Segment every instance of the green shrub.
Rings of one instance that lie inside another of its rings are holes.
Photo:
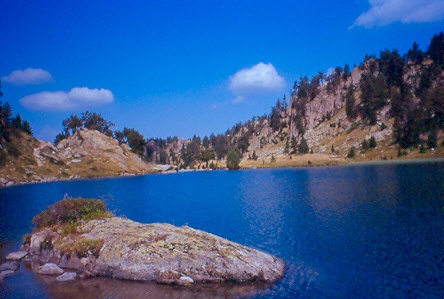
[[[355,156],[355,148],[353,147],[351,147],[347,155],[347,158],[354,158]]]
[[[106,211],[106,204],[101,200],[79,198],[71,199],[72,198],[62,200],[50,206],[44,211],[34,217],[32,221],[37,229],[43,227],[59,224],[66,224],[75,223],[81,220],[88,220],[112,217],[111,213]]]
[[[298,148],[299,152],[299,153],[304,154],[308,153],[309,151],[309,147],[307,142],[305,138],[303,137],[302,137]]]
[[[237,170],[240,168],[239,164],[241,159],[241,155],[240,154],[237,150],[233,149],[231,150],[230,150],[227,156],[227,161],[226,161],[228,169],[231,170]]]
[[[369,142],[368,144],[367,140],[364,139],[364,140],[361,145],[362,148],[364,152],[368,150],[369,148]]]
[[[369,148],[374,148],[378,145],[377,144],[375,139],[372,135],[369,140]]]

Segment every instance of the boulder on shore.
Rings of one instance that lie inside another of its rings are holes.
[[[283,277],[285,266],[282,260],[271,255],[230,241],[206,232],[194,229],[187,226],[179,227],[167,224],[144,224],[117,217],[99,220],[92,220],[84,223],[78,227],[75,236],[65,237],[55,236],[53,243],[53,250],[60,250],[65,242],[78,243],[80,239],[85,244],[95,244],[96,248],[91,246],[90,250],[85,250],[83,256],[78,257],[71,253],[69,258],[81,258],[78,271],[80,278],[99,275],[128,280],[151,281],[167,284],[192,284],[196,282],[257,281],[272,283]],[[67,254],[63,254],[59,262],[60,267],[67,264],[66,258]]]
[[[63,274],[64,271],[60,267],[53,263],[48,263],[44,265],[43,265],[38,273],[40,274],[49,275],[58,275]]]
[[[77,273],[73,272],[66,272],[56,278],[55,280],[58,282],[67,282],[74,281],[76,279],[77,275]]]
[[[14,252],[7,255],[6,260],[11,261],[19,261],[23,259],[28,253],[27,251],[17,251],[19,252]]]

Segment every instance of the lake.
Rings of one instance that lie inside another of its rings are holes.
[[[118,178],[85,180],[26,185],[0,189],[0,259],[19,248],[22,235],[31,231],[33,216],[65,196],[101,198],[115,214],[143,223],[164,222],[180,226],[185,225],[212,233],[236,242],[262,250],[282,258],[286,264],[285,276],[275,286],[237,285],[179,287],[121,281],[104,278],[93,279],[61,285],[35,274],[23,266],[18,273],[0,282],[0,298],[112,298],[135,297],[158,298],[219,297],[292,298],[296,297],[339,298],[373,298],[377,297],[416,298],[444,298],[444,163],[408,163],[410,164],[363,165],[309,168],[198,172]]]

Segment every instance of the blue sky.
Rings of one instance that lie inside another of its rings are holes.
[[[15,113],[30,121],[36,137],[50,141],[62,130],[62,120],[87,110],[97,112],[116,124],[115,130],[125,127],[135,128],[148,138],[174,136],[190,138],[195,134],[202,136],[213,133],[222,133],[237,122],[268,113],[277,100],[290,92],[294,81],[305,75],[310,76],[337,66],[360,64],[366,54],[377,54],[385,48],[398,50],[404,54],[416,40],[425,51],[432,36],[444,29],[444,0],[426,0],[272,1],[167,1],[66,1],[0,0],[0,76],[2,80],[3,102],[10,102]]]

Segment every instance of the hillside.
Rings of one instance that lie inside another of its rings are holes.
[[[173,164],[180,168],[213,168],[224,167],[229,151],[234,151],[240,160],[239,167],[275,167],[317,165],[334,165],[346,162],[444,157],[444,74],[443,67],[425,56],[421,59],[415,60],[401,57],[397,51],[384,50],[379,58],[367,56],[365,61],[350,72],[348,66],[336,68],[330,75],[320,73],[309,80],[306,76],[295,82],[289,104],[285,97],[273,106],[270,114],[253,118],[244,123],[238,123],[224,134],[206,136],[202,139],[197,136],[188,141],[171,138],[165,140],[152,140],[148,142],[149,153],[148,158],[158,163]]]
[[[38,140],[26,134],[22,134],[13,142],[20,145],[20,155],[16,157],[10,157],[4,166],[0,168],[0,178],[1,185],[10,185],[17,182],[27,182],[50,181],[62,179],[84,178],[142,174],[154,172],[153,166],[145,162],[137,155],[131,152],[130,148],[124,144],[120,144],[116,139],[105,135],[95,130],[89,130],[84,128],[67,138],[61,141],[55,146],[51,143]]]
[[[295,82],[288,101],[285,94],[272,108],[270,113],[235,125],[224,133],[201,137],[195,135],[191,140],[180,139],[176,136],[163,139],[146,139],[136,129],[125,128],[121,131],[112,131],[113,123],[105,119],[99,114],[87,111],[80,116],[74,115],[63,121],[63,131],[56,136],[55,145],[35,139],[29,124],[18,115],[13,119],[10,104],[0,105],[0,186],[21,182],[45,181],[83,177],[97,177],[140,174],[177,169],[200,169],[280,167],[334,165],[358,161],[372,161],[444,157],[444,32],[432,37],[427,53],[421,51],[416,42],[404,56],[396,50],[382,50],[379,56],[367,55],[362,63],[351,70],[349,66],[337,67],[327,73],[320,72],[311,78],[302,77]]]

